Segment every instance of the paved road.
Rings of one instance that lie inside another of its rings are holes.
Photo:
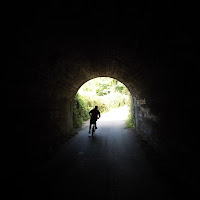
[[[17,191],[14,198],[21,199],[84,199],[109,199],[113,200],[124,199],[174,199],[168,195],[168,189],[164,183],[154,174],[151,163],[147,160],[144,152],[137,142],[136,137],[133,131],[125,128],[125,122],[123,119],[123,112],[119,117],[112,121],[107,114],[98,121],[98,128],[93,138],[88,133],[88,122],[85,126],[74,138],[62,145],[55,157],[42,166],[30,171],[23,177],[18,178],[17,183]]]

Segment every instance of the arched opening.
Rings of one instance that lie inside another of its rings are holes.
[[[88,113],[92,109],[97,106],[104,120],[126,120],[127,127],[135,127],[135,122],[134,101],[131,93],[127,87],[121,82],[116,79],[108,77],[98,77],[88,81],[81,86],[77,92],[74,99],[73,106],[73,124],[74,128],[81,127],[84,121],[88,120],[90,117]]]

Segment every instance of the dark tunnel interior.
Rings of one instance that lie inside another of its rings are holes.
[[[5,123],[5,129],[2,133],[5,138],[3,142],[6,171],[7,170],[14,174],[15,170],[11,169],[14,164],[16,171],[21,170],[36,162],[40,162],[47,156],[49,148],[54,146],[56,142],[67,136],[73,128],[73,99],[80,86],[89,80],[101,76],[114,78],[125,84],[134,96],[138,113],[138,133],[144,137],[148,135],[149,141],[160,141],[158,145],[171,159],[175,159],[178,163],[177,170],[184,168],[184,173],[188,175],[191,184],[194,188],[198,185],[196,181],[198,176],[199,138],[198,123],[199,105],[199,63],[197,45],[198,39],[198,14],[195,10],[195,5],[189,5],[183,2],[177,4],[173,1],[146,2],[142,1],[127,2],[115,1],[104,2],[84,1],[68,1],[64,3],[52,0],[46,3],[36,2],[7,5],[6,31],[5,42],[6,62],[9,67],[2,67],[2,82],[1,87],[5,92],[6,99],[2,107]],[[146,104],[140,104],[145,99]]]

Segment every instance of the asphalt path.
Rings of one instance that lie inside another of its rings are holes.
[[[88,131],[88,122],[86,122],[83,128],[71,139],[67,142],[61,145],[58,151],[53,158],[42,165],[29,170],[15,181],[16,186],[15,195],[15,199],[95,199],[111,199],[115,200],[122,199],[174,199],[170,193],[167,186],[164,181],[159,178],[155,173],[152,165],[148,160],[144,151],[137,141],[136,136],[133,129],[127,129],[125,123],[126,112],[121,111],[117,113],[115,111],[105,115],[100,118],[97,123],[98,128],[92,138]]]

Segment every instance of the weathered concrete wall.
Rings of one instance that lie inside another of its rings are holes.
[[[150,135],[154,133],[155,135],[156,129],[154,127],[158,122],[158,117],[150,113],[150,108],[147,108],[144,100],[136,100],[135,106],[135,110],[137,110],[136,119],[137,117],[137,122],[136,129],[141,132],[145,134]]]

